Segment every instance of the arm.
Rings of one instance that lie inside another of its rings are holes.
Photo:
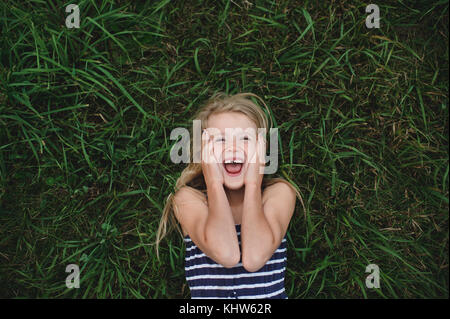
[[[262,159],[265,153],[265,140],[261,134],[258,139],[255,151],[252,159],[249,163],[245,177],[245,189],[241,230],[242,248],[242,261],[244,268],[248,271],[253,272],[259,270],[270,259],[274,252],[279,246],[286,232],[295,207],[295,202],[296,198],[295,193],[288,185],[282,182],[268,186],[262,195],[261,186],[263,176],[262,169],[264,165]]]
[[[205,224],[205,233],[204,243],[220,262],[219,263],[226,267],[231,267],[237,264],[240,259],[240,252],[233,216],[225,191],[222,184],[213,184],[207,186],[208,200],[208,215]]]
[[[215,185],[208,188],[208,204],[203,194],[199,194],[190,188],[186,186],[181,189],[174,195],[175,215],[183,230],[188,233],[191,239],[205,254],[216,262],[226,267],[232,267],[238,263],[240,258],[240,253],[234,223],[229,205],[222,185]]]
[[[261,191],[261,187],[256,184],[246,184],[245,191],[241,231],[242,247],[242,260],[244,268],[248,271],[253,272],[258,270],[263,267],[280,245],[283,238],[286,232],[295,207],[295,194],[291,188],[284,183],[280,182],[270,186],[266,190],[262,196]]]
[[[189,235],[193,241],[205,254],[218,263],[226,267],[231,267],[235,265],[239,262],[240,256],[239,246],[233,218],[231,210],[223,185],[223,177],[213,153],[212,144],[206,131],[203,136],[202,155],[202,169],[207,188],[208,201],[205,199],[203,194],[198,194],[186,187],[179,190],[175,196],[176,216],[182,227]]]

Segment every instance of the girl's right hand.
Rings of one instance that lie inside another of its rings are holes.
[[[214,148],[213,142],[210,137],[206,129],[202,132],[202,169],[206,184],[209,185],[216,184],[223,185],[224,181],[222,172],[219,165],[221,165],[214,155]]]

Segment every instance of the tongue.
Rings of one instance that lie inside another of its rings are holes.
[[[225,164],[225,168],[228,173],[238,173],[241,169],[242,168],[242,164]]]

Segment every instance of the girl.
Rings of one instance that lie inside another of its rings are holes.
[[[167,200],[157,234],[157,252],[159,242],[166,233],[167,225],[170,219],[174,225],[180,224],[186,245],[185,268],[186,278],[190,288],[192,298],[287,298],[284,286],[284,278],[286,262],[286,232],[295,208],[296,196],[300,197],[299,193],[290,183],[280,178],[266,178],[259,167],[264,166],[265,143],[264,136],[248,133],[257,132],[258,128],[268,129],[267,117],[260,107],[245,97],[253,96],[261,100],[257,95],[250,93],[242,93],[231,96],[219,93],[212,97],[198,113],[196,119],[201,121],[202,129],[202,163],[191,163],[182,172],[175,186],[175,194],[170,194]]]

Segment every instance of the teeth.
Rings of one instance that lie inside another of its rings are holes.
[[[225,160],[225,162],[223,163],[228,164],[243,164],[243,161],[238,159],[236,160]]]

